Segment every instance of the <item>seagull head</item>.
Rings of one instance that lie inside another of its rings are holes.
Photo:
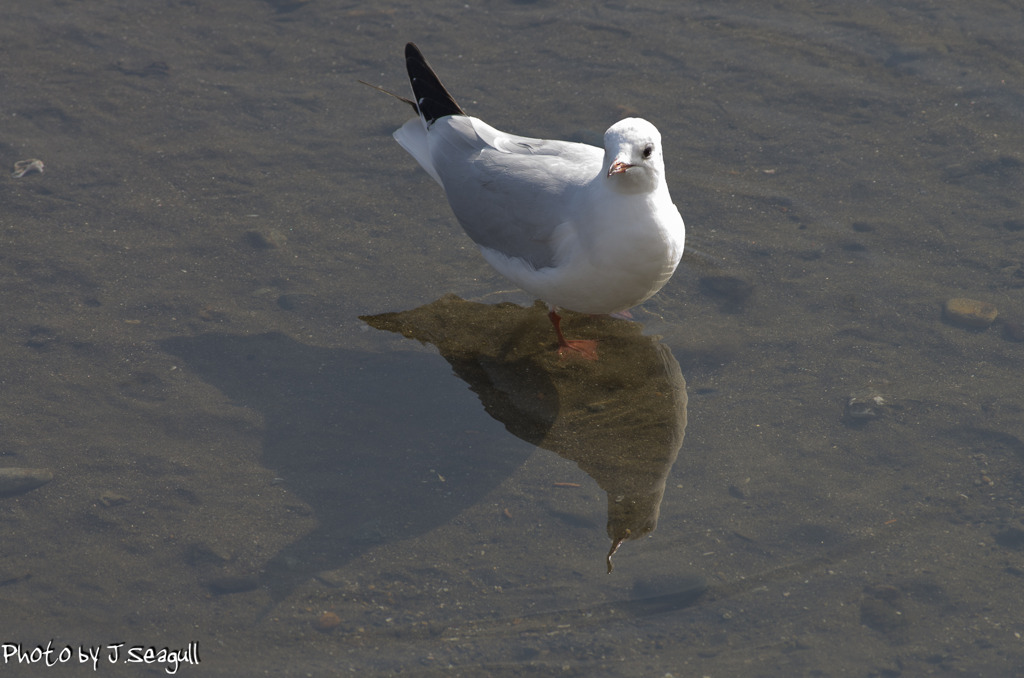
[[[604,134],[604,144],[605,150],[604,161],[611,184],[616,190],[627,193],[640,193],[653,191],[662,182],[664,173],[664,162],[661,144],[661,135],[655,126],[649,122],[640,118],[626,118],[612,125]]]

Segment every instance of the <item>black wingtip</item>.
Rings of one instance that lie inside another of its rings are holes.
[[[417,108],[427,121],[431,123],[442,117],[450,115],[466,115],[450,94],[426,61],[418,47],[412,42],[406,44],[405,53],[407,69],[413,90]]]

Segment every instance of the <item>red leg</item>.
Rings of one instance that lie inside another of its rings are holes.
[[[571,355],[577,355],[590,360],[596,360],[598,356],[597,353],[597,342],[594,340],[567,340],[562,333],[560,326],[561,318],[553,308],[549,312],[549,318],[555,330],[558,341],[558,352],[560,357],[564,358]]]

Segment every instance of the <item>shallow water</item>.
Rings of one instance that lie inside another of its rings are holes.
[[[181,667],[178,675],[622,675],[1010,675],[1024,671],[1022,343],[1016,341],[1024,314],[1024,43],[1024,11],[1009,2],[871,2],[845,7],[806,2],[648,3],[629,6],[535,2],[409,3],[364,7],[300,1],[21,3],[3,21],[1,166],[39,157],[46,171],[0,181],[3,400],[0,404],[0,466],[52,470],[52,482],[0,500],[0,643],[9,645],[198,647],[201,664]],[[649,118],[664,134],[669,185],[688,227],[688,256],[670,284],[626,321],[569,317],[569,332],[603,337],[613,375],[545,361],[545,317],[489,269],[458,228],[436,186],[389,137],[409,111],[355,79],[405,92],[402,44],[416,40],[463,107],[500,128],[532,136],[590,139],[627,113]],[[653,532],[621,544],[608,575],[609,522],[623,498],[646,489],[660,514]],[[994,303],[1000,315],[988,329],[967,329],[943,318],[942,305],[953,296]],[[54,676],[55,669],[8,659],[3,671]],[[423,324],[437,300],[453,303],[462,333],[448,315]],[[99,667],[105,675],[139,675],[123,658]],[[646,467],[619,466],[632,441]],[[494,309],[444,301],[448,293]]]

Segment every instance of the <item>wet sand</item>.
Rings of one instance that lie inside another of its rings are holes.
[[[38,157],[46,171],[0,180],[1,466],[50,470],[52,482],[0,500],[0,644],[197,646],[201,662],[178,675],[355,673],[359,675],[1012,675],[1023,670],[1020,554],[1024,546],[1019,326],[1024,319],[1024,67],[1024,14],[1011,3],[867,3],[843,8],[811,3],[645,3],[629,8],[536,2],[358,7],[316,2],[230,0],[216,3],[36,3],[9,9],[3,27],[1,168]],[[409,111],[355,80],[406,91],[402,45],[415,40],[465,109],[500,128],[532,136],[591,139],[625,114],[648,117],[664,134],[669,185],[688,227],[688,255],[668,287],[633,315],[676,356],[689,393],[687,436],[666,485],[657,531],[622,547],[607,575],[606,494],[579,465],[510,434],[432,347],[369,327],[358,316],[413,310],[450,293],[475,301],[532,303],[490,270],[455,223],[437,187],[389,137]],[[943,304],[956,296],[992,303],[1000,316],[986,329],[965,328],[944,317]],[[138,665],[101,665],[104,675],[138,675]],[[22,674],[55,675],[36,663]]]

